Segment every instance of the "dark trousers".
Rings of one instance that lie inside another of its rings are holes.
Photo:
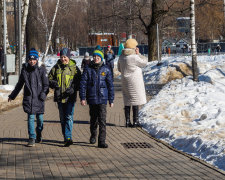
[[[91,137],[96,137],[97,135],[97,127],[99,124],[99,130],[98,143],[105,143],[106,137],[106,113],[107,113],[106,109],[106,105],[104,104],[97,104],[93,105],[89,105],[90,120],[90,127]]]

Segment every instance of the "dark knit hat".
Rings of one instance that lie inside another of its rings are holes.
[[[67,48],[62,48],[64,49],[60,50],[60,56],[67,56],[69,59],[71,57],[70,50]]]
[[[32,47],[28,54],[28,59],[30,60],[31,59],[38,60],[39,56],[39,53],[33,48]]]

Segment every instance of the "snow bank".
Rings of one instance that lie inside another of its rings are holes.
[[[144,70],[144,77],[146,84],[156,83],[161,84],[167,83],[140,111],[140,122],[145,130],[149,132],[153,136],[170,144],[174,147],[185,152],[200,158],[218,167],[223,170],[225,170],[225,163],[224,165],[225,155],[224,153],[225,149],[225,82],[224,56],[220,56],[206,56],[198,57],[199,72],[201,73],[199,77],[200,81],[198,82],[193,82],[192,77],[187,75],[192,72],[190,72],[189,66],[191,62],[191,57],[171,57],[163,59],[161,66],[157,66],[156,62],[149,63],[149,64]],[[182,72],[186,74],[184,78],[180,79],[175,77],[171,82],[170,80],[168,71],[171,71],[170,67],[175,68],[185,65],[187,65],[186,72],[180,68]]]

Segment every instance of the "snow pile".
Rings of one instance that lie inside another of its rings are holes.
[[[198,57],[198,62],[200,74],[199,78],[200,82],[193,82],[191,77],[186,74],[184,78],[174,80],[166,84],[140,111],[140,122],[145,130],[149,132],[153,136],[159,139],[166,141],[174,147],[185,152],[198,157],[224,170],[225,170],[225,163],[224,165],[225,155],[224,153],[225,149],[225,75],[224,56],[206,56]],[[146,84],[156,83],[163,84],[170,78],[165,78],[170,75],[168,74],[169,68],[176,68],[187,64],[187,68],[191,61],[191,57],[174,57],[170,58],[165,58],[162,62],[161,66],[157,66],[156,62],[149,63],[149,64],[144,70],[144,77]],[[185,73],[182,69],[181,72]]]

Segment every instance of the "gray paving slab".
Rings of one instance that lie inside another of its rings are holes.
[[[69,147],[63,147],[63,138],[61,131],[57,106],[51,99],[46,102],[46,111],[44,118],[43,143],[39,144],[32,148],[26,147],[28,137],[27,130],[27,117],[21,106],[0,114],[0,179],[81,179],[225,179],[225,175],[212,166],[197,161],[184,154],[175,151],[164,144],[155,140],[138,128],[125,128],[122,95],[120,91],[116,91],[115,96],[115,103],[113,108],[107,108],[107,137],[108,149],[101,149],[97,148],[97,143],[93,145],[89,143],[90,132],[89,131],[89,111],[88,106],[83,107],[77,102],[75,106],[73,136],[74,144]],[[150,144],[152,148],[134,148],[128,149],[120,144],[128,142],[134,143],[141,142],[145,142]]]

